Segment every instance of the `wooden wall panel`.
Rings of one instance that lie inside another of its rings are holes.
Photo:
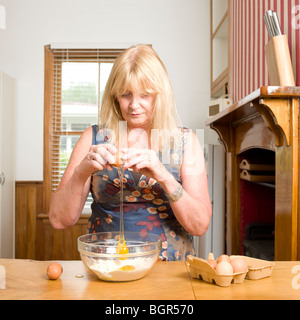
[[[21,259],[52,260],[76,260],[80,258],[77,248],[77,238],[81,235],[86,233],[89,215],[83,215],[74,226],[63,230],[55,230],[51,225],[47,214],[43,212],[43,182],[24,182],[18,181],[16,184],[16,223],[15,227],[16,233],[16,249],[15,254],[16,258]]]
[[[36,242],[36,223],[37,213],[42,211],[42,200],[43,186],[42,182],[16,182],[16,195],[15,230],[16,230],[15,235],[16,250],[15,254],[16,258],[33,259],[35,258]]]
[[[47,215],[41,213],[38,217],[40,227],[39,228],[38,233],[43,233],[38,236],[40,240],[37,247],[37,260],[76,260],[80,259],[80,257],[77,248],[77,238],[81,235],[85,234],[87,229],[88,217],[87,215],[83,215],[74,226],[68,228],[63,230],[55,230],[51,225]]]

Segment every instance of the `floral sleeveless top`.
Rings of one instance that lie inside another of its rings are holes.
[[[178,222],[171,208],[169,201],[160,185],[153,179],[127,169],[124,173],[123,186],[124,190],[123,192],[124,230],[127,231],[139,232],[142,236],[152,233],[160,236],[162,240],[162,249],[159,256],[161,260],[186,260],[187,255],[194,255],[193,242],[193,237]],[[88,233],[118,231],[120,227],[120,182],[117,168],[114,167],[112,172],[105,169],[97,172],[92,175],[91,186],[90,190],[94,201],[91,206],[92,210],[88,225]],[[183,142],[176,152],[171,148],[170,164],[165,165],[169,172],[173,174],[177,181],[181,184],[180,171],[180,165],[183,154]],[[93,129],[93,145],[108,143],[109,139],[109,135],[105,129],[99,129],[96,125],[92,127]]]

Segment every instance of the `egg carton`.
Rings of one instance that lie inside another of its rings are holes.
[[[236,257],[242,257],[246,263],[248,267],[248,271],[238,273],[234,273],[231,275],[218,275],[215,270],[206,260],[199,258],[191,256],[187,257],[189,269],[191,274],[193,278],[200,279],[204,280],[205,282],[214,283],[221,287],[227,287],[231,285],[231,283],[239,284],[244,282],[245,278],[252,280],[255,280],[271,276],[272,271],[274,263],[257,259],[240,256],[232,256],[229,258],[233,259]]]
[[[273,268],[275,264],[275,263],[268,261],[250,257],[245,256],[233,255],[229,258],[233,259],[236,257],[242,257],[247,265],[248,269],[247,275],[247,279],[252,280],[258,280],[263,278],[270,277],[272,274]]]
[[[203,279],[205,282],[214,283],[222,287],[228,287],[232,283],[242,283],[247,275],[247,271],[239,273],[234,273],[231,275],[218,275],[215,270],[206,260],[191,256],[187,256],[190,271],[193,278],[199,279]]]

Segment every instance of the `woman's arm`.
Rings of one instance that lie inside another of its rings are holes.
[[[182,197],[178,200],[170,203],[175,216],[179,222],[185,229],[193,235],[200,236],[204,234],[208,229],[212,211],[210,199],[208,191],[206,167],[202,149],[196,135],[193,133],[188,136],[183,162],[181,168],[181,175],[183,191]],[[168,172],[164,165],[158,159],[154,152],[150,158],[142,160],[142,156],[132,153],[128,150],[127,154],[128,160],[125,167],[132,167],[133,169],[153,178],[161,185],[167,195],[174,193],[179,184],[172,174]]]
[[[208,191],[207,174],[203,152],[199,142],[195,134],[191,132],[188,139],[181,169],[181,175],[183,191],[182,197],[177,201],[170,203],[173,211],[177,219],[184,228],[193,235],[200,236],[204,234],[208,229],[212,212],[211,203]],[[178,182],[171,174],[170,177],[159,182],[166,193],[167,194],[172,194],[178,186]]]
[[[116,148],[111,145],[106,145],[92,146],[92,127],[86,129],[76,144],[74,148],[68,164],[60,183],[52,197],[50,203],[49,219],[53,227],[57,229],[62,229],[70,226],[76,223],[80,216],[90,189],[91,174],[96,171],[101,170],[104,168],[111,169],[111,167],[108,163],[108,160],[111,164],[115,159],[110,157],[116,152]]]

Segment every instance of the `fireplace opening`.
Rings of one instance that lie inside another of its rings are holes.
[[[261,259],[270,260],[274,260],[275,202],[275,152],[264,149],[254,148],[240,154],[238,158],[240,169],[241,206],[241,223],[240,227],[241,233],[241,253],[245,255]]]

